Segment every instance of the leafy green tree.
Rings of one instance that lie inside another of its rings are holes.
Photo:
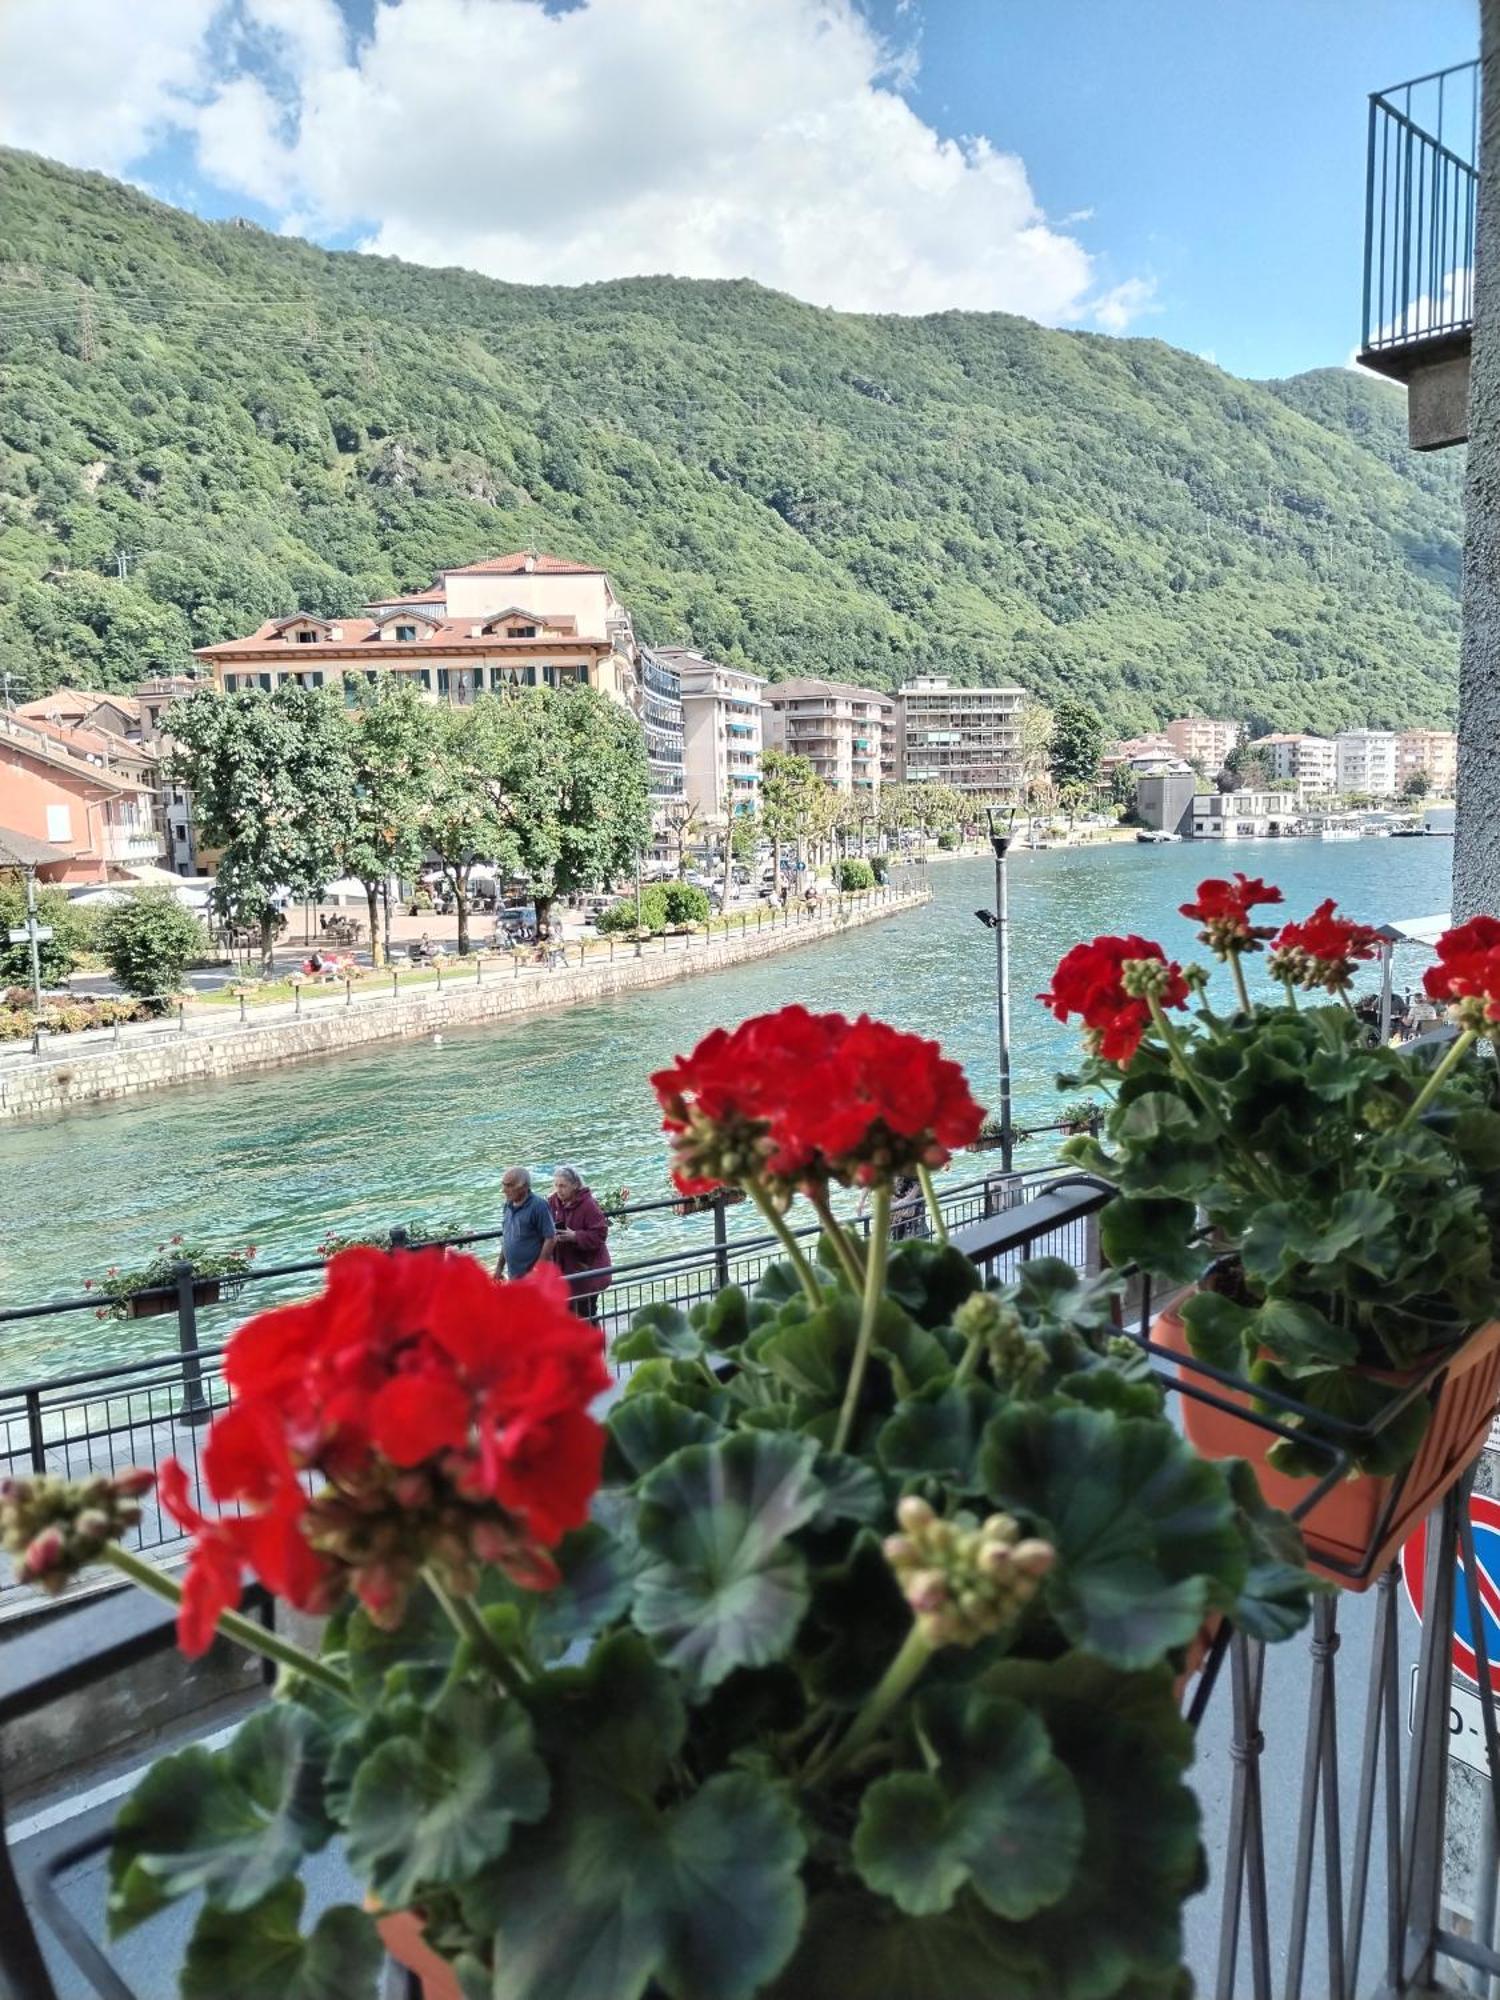
[[[114,977],[126,991],[142,997],[163,998],[180,992],[187,968],[206,953],[208,941],[202,926],[169,886],[164,885],[136,890],[125,901],[105,907],[99,929],[99,946]]]
[[[1223,776],[1229,780],[1232,789],[1264,792],[1272,788],[1271,766],[1264,754],[1254,750],[1246,743],[1242,742],[1233,747],[1225,758]]]
[[[531,829],[521,835],[522,857],[555,851],[554,861],[535,867],[538,927],[545,925],[553,898],[597,889],[631,869],[651,834],[649,772],[641,730],[634,718],[604,694],[586,687],[543,692],[534,726],[554,760],[553,792],[547,801],[555,826]]]
[[[679,877],[685,875],[687,867],[687,852],[689,843],[701,833],[704,825],[704,815],[701,807],[697,801],[685,798],[673,801],[662,810],[662,821],[669,837],[676,849],[676,869]]]
[[[43,985],[59,986],[84,956],[95,949],[100,909],[72,903],[61,889],[40,885],[35,896],[38,927],[50,929],[53,936],[38,943],[38,955]],[[32,972],[29,942],[9,943],[9,930],[26,926],[27,906],[23,877],[18,873],[0,870],[0,985],[31,986]]]
[[[1431,787],[1430,775],[1424,769],[1415,769],[1407,776],[1402,786],[1401,797],[1412,800],[1420,800],[1429,795]]]
[[[338,694],[285,682],[270,693],[222,693],[206,686],[169,709],[167,726],[175,744],[175,773],[193,792],[201,844],[220,850],[213,894],[219,913],[231,922],[259,929],[262,967],[272,971],[278,892],[314,899],[337,873],[352,825],[355,773],[348,722]]]
[[[760,804],[762,826],[773,847],[774,882],[780,886],[782,847],[793,843],[809,835],[815,803],[814,787],[820,784],[808,758],[773,749],[763,753]]]
[[[461,955],[469,950],[470,883],[473,867],[482,862],[492,863],[506,876],[519,872],[522,849],[511,819],[512,803],[506,790],[512,776],[511,748],[515,722],[511,703],[485,695],[468,708],[435,707],[429,710],[429,778],[419,821],[420,838],[434,853],[454,895],[458,921],[457,947]]]
[[[1098,784],[1100,757],[1104,739],[1104,725],[1097,711],[1087,703],[1066,695],[1057,705],[1049,754],[1051,775],[1060,797],[1066,797],[1071,787],[1074,799],[1091,790]]]
[[[389,954],[389,895],[385,894],[383,952],[379,919],[381,899],[392,875],[414,876],[422,864],[424,815],[431,790],[434,743],[433,711],[409,683],[384,677],[373,687],[360,682],[358,702],[351,715],[354,770],[352,815],[343,854],[343,869],[363,883],[367,899],[372,962],[379,966]]]
[[[697,885],[675,880],[663,885],[666,922],[670,925],[684,926],[705,922],[710,917],[711,906],[707,893]]]
[[[1021,707],[1018,730],[1019,741],[1018,762],[1022,800],[1029,806],[1050,804],[1052,780],[1050,774],[1051,749],[1055,726],[1054,711],[1044,703],[1034,698],[1028,698]]]

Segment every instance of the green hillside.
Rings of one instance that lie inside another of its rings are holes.
[[[574,290],[520,286],[317,248],[241,225],[206,225],[105,179],[0,152],[0,661],[35,694],[61,682],[122,685],[293,606],[346,612],[370,595],[429,583],[434,568],[520,545],[607,564],[647,639],[690,643],[774,676],[825,671],[887,685],[924,669],[1085,695],[1126,728],[1192,708],[1308,727],[1451,720],[1456,680],[1461,463],[1407,452],[1399,392],[1343,371],[1251,384],[1159,343],[1047,331],[1012,316],[951,313],[920,320],[833,314],[743,282],[621,281]]]

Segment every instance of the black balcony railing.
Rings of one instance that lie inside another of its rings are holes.
[[[1472,322],[1477,179],[1479,65],[1472,61],[1371,94],[1368,125],[1362,361],[1384,373],[1405,377],[1418,360],[1466,350]]]

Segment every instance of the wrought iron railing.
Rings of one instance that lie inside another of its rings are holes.
[[[1367,149],[1365,251],[1362,357],[1369,364],[1396,373],[1415,351],[1467,340],[1472,320],[1477,181],[1478,65],[1472,61],[1370,95]]]
[[[177,1347],[154,1355],[0,1388],[0,1477],[41,1471],[78,1478],[178,1457],[188,1472],[198,1507],[211,1513],[214,1505],[200,1477],[199,1453],[202,1425],[228,1402],[220,1345],[200,1345],[192,1266],[182,1265],[174,1283],[136,1295],[157,1300],[176,1323]],[[712,1239],[686,1249],[661,1251],[611,1268],[599,1315],[608,1338],[625,1328],[640,1307],[657,1301],[688,1307],[732,1282],[751,1285],[782,1252],[770,1233],[729,1235],[729,1211],[722,1200],[711,1205]],[[1057,1168],[1039,1172],[985,1175],[939,1189],[939,1201],[947,1226],[958,1228],[1022,1202],[1057,1174]],[[321,1257],[253,1268],[236,1282],[252,1295],[263,1286],[266,1304],[314,1289],[324,1267]],[[96,1293],[0,1311],[0,1331],[8,1324],[59,1320],[100,1310]],[[178,1530],[149,1504],[131,1545],[158,1552],[182,1540]],[[1051,1249],[1083,1264],[1088,1252],[1082,1223],[1060,1226]],[[499,1241],[499,1227],[440,1238],[455,1247],[482,1249]],[[615,1219],[646,1216],[680,1206],[671,1199],[609,1209]],[[0,1602],[11,1589],[8,1565],[0,1557]],[[396,1243],[405,1238],[399,1227],[389,1233]]]

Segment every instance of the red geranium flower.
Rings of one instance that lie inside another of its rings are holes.
[[[1306,921],[1285,925],[1274,941],[1270,972],[1277,978],[1305,988],[1342,992],[1351,982],[1356,961],[1369,961],[1377,957],[1381,940],[1377,930],[1335,914],[1335,901],[1326,898]]]
[[[1178,964],[1167,960],[1161,946],[1135,935],[1101,936],[1072,948],[1057,965],[1050,990],[1037,996],[1061,1022],[1079,1014],[1100,1058],[1124,1064],[1134,1055],[1151,1020],[1148,989],[1161,1007],[1181,1008],[1187,1002],[1188,988]],[[1144,971],[1127,973],[1126,968],[1144,967]]]
[[[958,1065],[944,1058],[937,1044],[863,1016],[852,1023],[840,1014],[816,1015],[797,1005],[748,1021],[732,1032],[714,1030],[686,1057],[651,1077],[673,1142],[675,1183],[683,1193],[697,1193],[757,1174],[787,1188],[807,1180],[877,1181],[919,1164],[938,1168],[977,1135],[983,1116]]]
[[[1478,1001],[1476,1025],[1500,1022],[1500,921],[1483,914],[1446,932],[1436,945],[1438,964],[1424,973],[1424,989],[1432,999],[1455,1002]]]
[[[520,1581],[556,1577],[543,1550],[584,1520],[602,1468],[603,1433],[587,1408],[609,1380],[598,1329],[567,1311],[567,1282],[549,1265],[519,1283],[500,1285],[474,1259],[435,1248],[391,1253],[360,1246],[331,1259],[322,1295],[252,1318],[230,1341],[224,1369],[236,1399],[210,1428],[202,1458],[212,1498],[243,1512],[211,1521],[190,1505],[181,1468],[163,1482],[163,1504],[196,1538],[181,1636],[189,1651],[206,1646],[219,1610],[237,1600],[242,1565],[303,1609],[352,1585],[374,1617],[399,1620],[408,1587],[424,1564],[434,1563],[461,1589],[470,1588],[469,1561],[499,1561]]]
[[[1195,901],[1180,906],[1181,914],[1201,924],[1200,939],[1224,959],[1233,954],[1260,950],[1262,940],[1274,935],[1274,926],[1257,926],[1250,919],[1255,906],[1282,902],[1282,891],[1237,871],[1232,881],[1212,877],[1198,884]]]

